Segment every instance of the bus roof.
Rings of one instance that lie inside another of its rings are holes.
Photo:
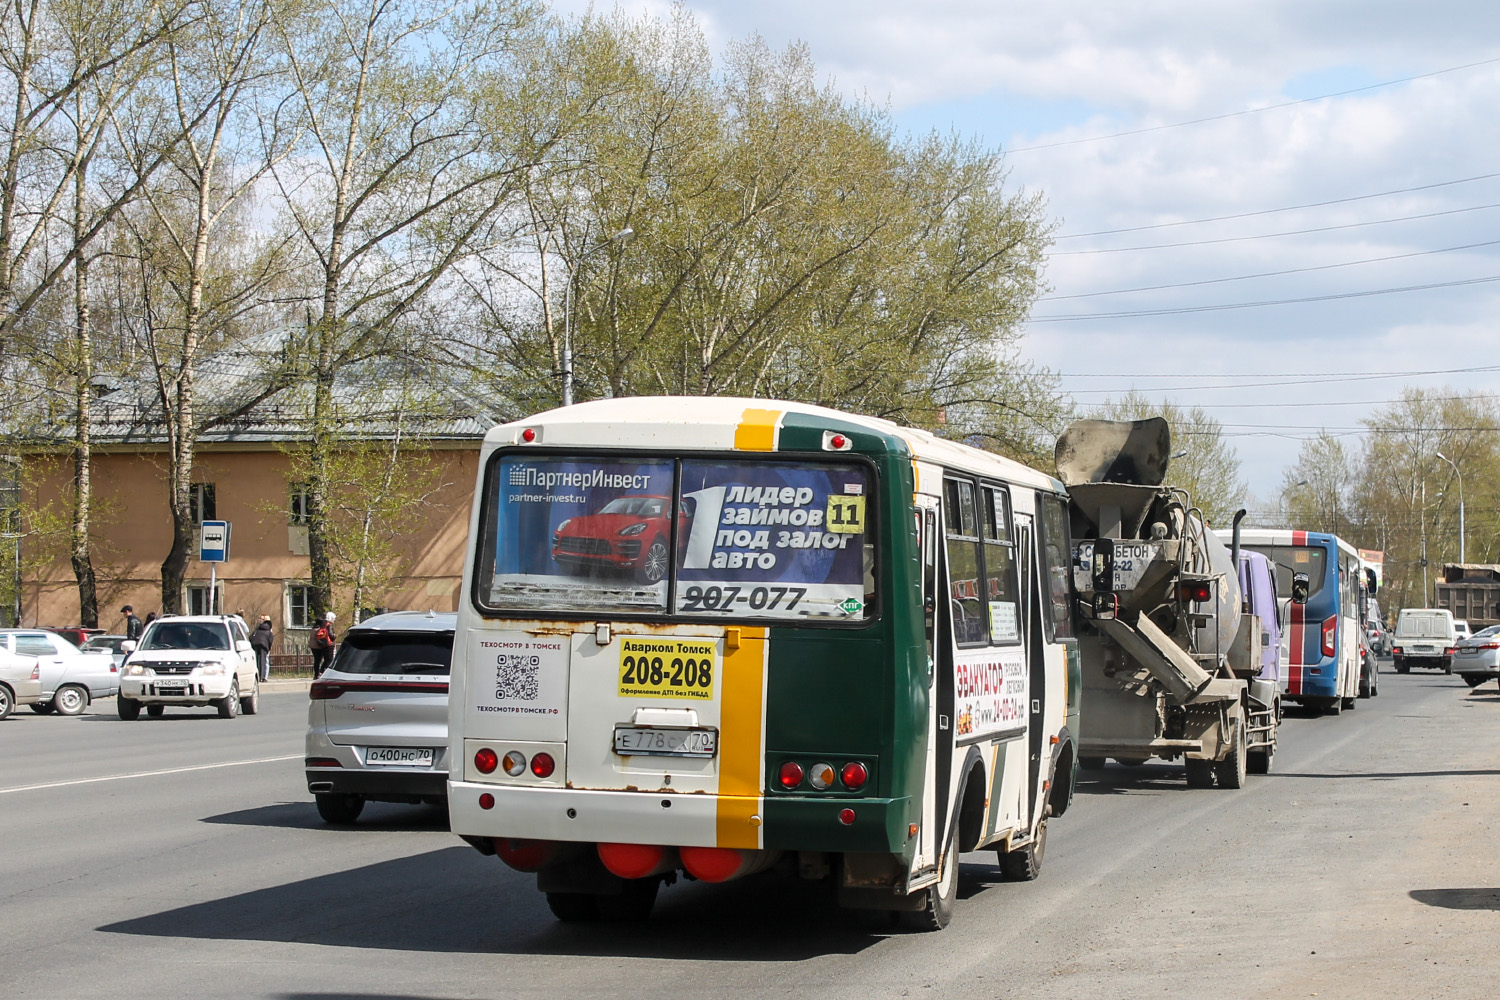
[[[1309,545],[1326,546],[1331,543],[1358,562],[1363,562],[1359,557],[1358,550],[1338,536],[1329,533],[1304,531],[1289,529],[1242,529],[1240,533],[1242,545]],[[1216,533],[1222,539],[1228,542],[1232,537],[1232,531],[1228,529],[1217,529]]]
[[[1013,460],[887,420],[804,403],[740,397],[642,396],[597,400],[550,410],[492,428],[484,438],[487,448],[522,444],[522,432],[528,428],[536,432],[532,444],[568,447],[602,447],[763,451],[775,451],[778,434],[788,415],[828,421],[832,430],[857,428],[904,444],[914,460],[989,473],[1015,483],[1062,493],[1065,489],[1059,480]]]

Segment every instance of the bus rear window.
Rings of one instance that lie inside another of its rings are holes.
[[[1307,574],[1309,581],[1309,599],[1320,592],[1325,582],[1327,550],[1321,547],[1284,545],[1246,545],[1245,548],[1262,553],[1270,560],[1275,568],[1277,581],[1277,593],[1283,597],[1290,594],[1293,575],[1297,573]]]
[[[654,614],[753,619],[859,621],[870,616],[873,597],[872,474],[866,465],[850,462],[795,462],[568,456],[505,453],[492,464],[481,516],[474,597],[480,608],[563,615]]]
[[[673,462],[560,456],[503,455],[492,470],[484,510],[476,574],[476,597],[482,606],[549,613],[661,612],[666,610],[672,534]]]
[[[869,525],[873,511],[869,471],[853,464],[714,461],[683,460],[680,500],[687,528],[685,543],[679,549],[676,571],[675,610],[678,614],[848,621],[867,618],[873,595],[873,558]]]

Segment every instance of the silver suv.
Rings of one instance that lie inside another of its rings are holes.
[[[439,804],[445,801],[449,671],[457,615],[430,611],[381,613],[347,630],[332,664],[311,687],[305,764],[307,785],[325,822],[343,825],[355,822],[367,800]]]
[[[120,680],[117,707],[120,719],[137,720],[143,707],[151,717],[160,717],[168,706],[216,706],[220,718],[234,718],[240,711],[249,716],[258,712],[258,675],[256,661],[244,622],[236,616],[214,615],[210,616],[171,616],[157,619],[147,626],[138,643],[121,643],[127,655]]]

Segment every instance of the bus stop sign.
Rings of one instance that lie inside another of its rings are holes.
[[[203,562],[226,562],[229,556],[231,525],[226,521],[204,521],[201,526],[200,552],[199,560]]]

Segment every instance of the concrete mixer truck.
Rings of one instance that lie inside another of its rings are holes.
[[[1071,424],[1056,443],[1056,468],[1070,495],[1074,580],[1082,625],[1079,636],[1083,683],[1078,753],[1083,766],[1102,767],[1106,758],[1137,765],[1150,758],[1183,759],[1189,787],[1241,788],[1248,773],[1267,773],[1275,748],[1280,706],[1277,678],[1261,676],[1270,637],[1259,616],[1246,608],[1241,592],[1238,529],[1244,510],[1236,514],[1230,548],[1214,535],[1185,491],[1164,485],[1171,452],[1170,428],[1163,418],[1134,421],[1081,420]]]

